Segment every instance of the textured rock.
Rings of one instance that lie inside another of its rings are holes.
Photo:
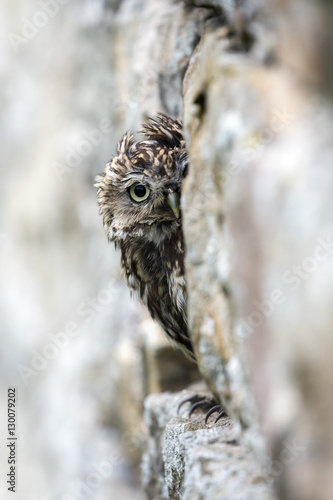
[[[332,484],[328,470],[333,466],[326,453],[332,448],[330,424],[331,407],[328,387],[332,387],[332,338],[330,331],[331,276],[332,272],[330,218],[331,208],[332,170],[328,158],[332,157],[332,111],[325,96],[330,90],[331,75],[324,60],[331,47],[331,36],[326,26],[327,5],[310,2],[304,8],[305,24],[292,21],[286,13],[292,10],[297,16],[301,10],[300,4],[286,2],[283,9],[266,6],[277,14],[274,20],[275,37],[274,56],[267,65],[259,55],[265,53],[267,46],[260,50],[260,37],[251,51],[234,51],[234,38],[224,28],[207,30],[191,59],[184,83],[184,115],[187,142],[190,150],[191,170],[184,189],[185,233],[188,247],[187,266],[190,285],[190,321],[202,369],[211,388],[220,395],[231,415],[241,423],[246,441],[264,461],[263,440],[258,436],[259,421],[268,439],[273,461],[265,469],[274,472],[279,498],[331,498]],[[303,57],[304,48],[321,25],[323,35]]]
[[[255,123],[249,129],[270,131],[270,138],[266,144],[258,142],[250,158],[240,160],[240,174],[230,182],[230,225],[235,243],[234,264],[235,285],[234,289],[239,313],[237,335],[247,354],[248,364],[253,382],[263,424],[274,450],[274,460],[286,453],[287,444],[298,442],[299,449],[293,458],[289,456],[292,466],[280,468],[277,481],[286,498],[329,498],[332,494],[332,485],[327,471],[332,465],[326,454],[327,448],[332,446],[329,414],[331,410],[328,386],[331,386],[332,342],[329,325],[331,290],[327,284],[331,281],[332,265],[329,242],[331,233],[329,220],[332,180],[331,167],[328,160],[332,153],[332,141],[327,132],[332,126],[332,117],[325,102],[298,81],[289,78],[286,86],[286,75],[280,74],[272,86],[269,74],[265,84],[271,91],[257,91],[260,113],[256,115],[254,110]],[[274,118],[274,108],[286,120],[284,124],[280,121],[280,129],[274,129],[279,123]],[[239,144],[239,137],[234,136],[235,145]],[[312,481],[303,481],[311,475]],[[315,460],[311,450],[315,450]]]
[[[197,500],[205,498],[218,499],[241,499],[246,498],[256,500],[271,499],[271,486],[260,472],[256,461],[251,454],[239,444],[239,428],[233,424],[229,418],[225,417],[215,425],[204,425],[204,415],[199,411],[195,413],[190,420],[184,417],[175,417],[179,401],[193,392],[183,391],[182,393],[172,394],[165,393],[148,397],[145,404],[145,420],[147,424],[149,436],[147,449],[144,456],[142,470],[143,480],[149,499],[191,500]],[[180,412],[186,414],[185,407]]]
[[[182,1],[161,1],[123,0],[115,18],[112,48],[115,64],[115,75],[116,85],[115,92],[117,96],[116,105],[114,109],[118,123],[122,125],[123,129],[130,128],[137,130],[145,119],[159,111],[163,111],[175,117],[181,117],[183,108],[182,97],[182,84],[185,71],[194,48],[198,42],[205,26],[205,21],[213,15],[211,9],[187,8]]]
[[[250,96],[246,94],[247,78],[260,80],[263,71],[257,64],[252,64],[241,54],[233,54],[234,41],[227,29],[223,28],[206,32],[191,61],[184,84],[184,117],[191,164],[191,171],[185,183],[183,204],[185,233],[187,244],[187,264],[190,295],[190,322],[192,335],[197,346],[201,369],[214,393],[219,395],[231,414],[241,422],[244,430],[251,429],[254,434],[250,437],[259,449],[263,442],[257,432],[256,412],[253,398],[246,384],[246,365],[242,363],[233,331],[233,313],[230,301],[232,242],[227,222],[226,179],[237,171],[237,164],[229,157],[228,148],[234,130],[241,134],[244,128],[239,110],[232,103],[249,101]]]

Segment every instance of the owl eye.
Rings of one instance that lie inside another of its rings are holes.
[[[137,202],[141,202],[147,199],[150,193],[150,190],[148,186],[143,185],[139,183],[135,183],[130,187],[129,192],[130,195],[133,200]]]

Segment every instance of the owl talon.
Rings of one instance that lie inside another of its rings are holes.
[[[207,413],[205,419],[205,424],[207,425],[209,418],[212,414],[218,412],[218,415],[214,422],[215,424],[225,415],[226,417],[226,413],[220,404],[213,406]]]
[[[217,404],[219,405],[214,405],[207,413],[205,419],[205,424],[207,425],[208,420],[211,415],[216,412],[221,412],[221,405]],[[220,413],[219,414],[220,416]],[[216,424],[216,421],[215,422]]]
[[[192,414],[197,408],[202,407],[204,407],[203,408],[208,405],[208,404],[205,398],[201,400],[200,400],[192,405],[189,411],[188,419],[189,417],[190,419]]]
[[[192,407],[198,403],[205,400],[206,398],[203,396],[193,395],[195,396],[189,396],[181,400],[178,406],[177,410],[177,414],[179,414],[179,411],[182,406],[186,403],[189,402],[191,403],[190,410],[191,412]]]
[[[222,416],[226,415],[226,412],[224,410],[220,411],[220,412],[214,423],[216,424],[222,417]]]
[[[212,397],[195,395],[184,398],[178,405],[177,413],[178,415],[180,409],[184,404],[188,402],[190,403],[190,407],[188,415],[188,418],[190,418],[195,410],[200,407],[204,410],[208,410],[205,417],[206,426],[210,416],[214,413],[218,412],[218,415],[214,423],[217,423],[226,413],[220,404],[216,404],[216,402]]]

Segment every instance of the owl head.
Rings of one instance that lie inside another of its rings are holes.
[[[137,238],[144,237],[149,240],[158,243],[178,229],[180,225],[180,196],[182,183],[187,169],[188,157],[183,136],[182,123],[159,113],[156,119],[149,119],[141,131],[145,140],[135,143],[133,134],[128,131],[117,145],[117,154],[106,166],[104,172],[96,177],[97,197],[104,224],[104,228],[109,239],[116,242],[131,237]]]

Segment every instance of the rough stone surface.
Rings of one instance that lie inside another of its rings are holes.
[[[185,234],[188,246],[187,265],[190,294],[190,322],[192,335],[197,347],[202,371],[214,393],[219,395],[230,414],[240,421],[258,450],[263,445],[257,429],[256,412],[253,396],[246,383],[246,365],[242,362],[233,330],[233,312],[230,298],[232,285],[231,270],[232,239],[227,219],[226,180],[238,167],[228,156],[227,150],[234,130],[242,132],[243,123],[239,111],[233,103],[247,101],[246,81],[242,87],[244,79],[256,78],[260,80],[262,70],[257,64],[247,61],[243,54],[233,53],[234,41],[225,27],[218,30],[209,30],[204,36],[191,60],[184,84],[184,119],[192,169],[185,183],[183,202]],[[195,186],[206,186],[203,190]]]
[[[175,416],[179,402],[199,388],[193,387],[191,392],[187,391],[174,394],[167,393],[148,396],[145,405],[145,420],[147,424],[149,437],[142,467],[143,482],[149,498],[154,499],[186,500],[207,498],[216,499],[252,499],[258,500],[271,499],[271,485],[268,479],[263,476],[254,457],[239,443],[240,429],[226,416],[215,425],[211,423],[204,425],[204,415],[198,410],[190,420],[186,417],[186,404],[181,410],[182,416]]]
[[[187,142],[190,150],[191,171],[185,185],[184,210],[188,252],[188,271],[191,292],[190,311],[192,330],[200,356],[202,369],[211,387],[219,394],[233,417],[241,423],[247,443],[265,460],[263,441],[258,437],[259,421],[272,451],[272,462],[265,468],[273,472],[279,498],[331,498],[333,486],[328,471],[332,465],[327,453],[332,448],[330,424],[331,407],[329,393],[331,385],[332,341],[330,326],[331,276],[332,272],[330,227],[332,171],[329,159],[332,155],[332,109],[329,100],[331,73],[324,61],[333,43],[326,23],[327,3],[285,3],[275,9],[269,1],[262,10],[258,1],[258,13],[274,13],[273,55],[262,59],[261,54],[269,55],[263,30],[250,50],[235,50],[233,36],[223,28],[206,31],[191,59],[184,83],[184,115]],[[302,10],[306,22],[296,22],[296,18]],[[258,28],[251,18],[248,30]],[[224,361],[223,368],[218,364],[217,352]],[[195,186],[204,186],[205,194],[199,193]],[[309,42],[312,47],[310,51],[304,49]]]
[[[111,46],[115,63],[115,92],[117,96],[116,105],[114,110],[117,121],[124,129],[129,128],[136,130],[140,127],[143,120],[159,111],[163,111],[175,117],[181,117],[183,109],[182,94],[183,78],[191,55],[202,34],[206,22],[213,14],[211,9],[187,7],[182,1],[161,1],[123,0],[117,12],[113,27],[113,42]]]

